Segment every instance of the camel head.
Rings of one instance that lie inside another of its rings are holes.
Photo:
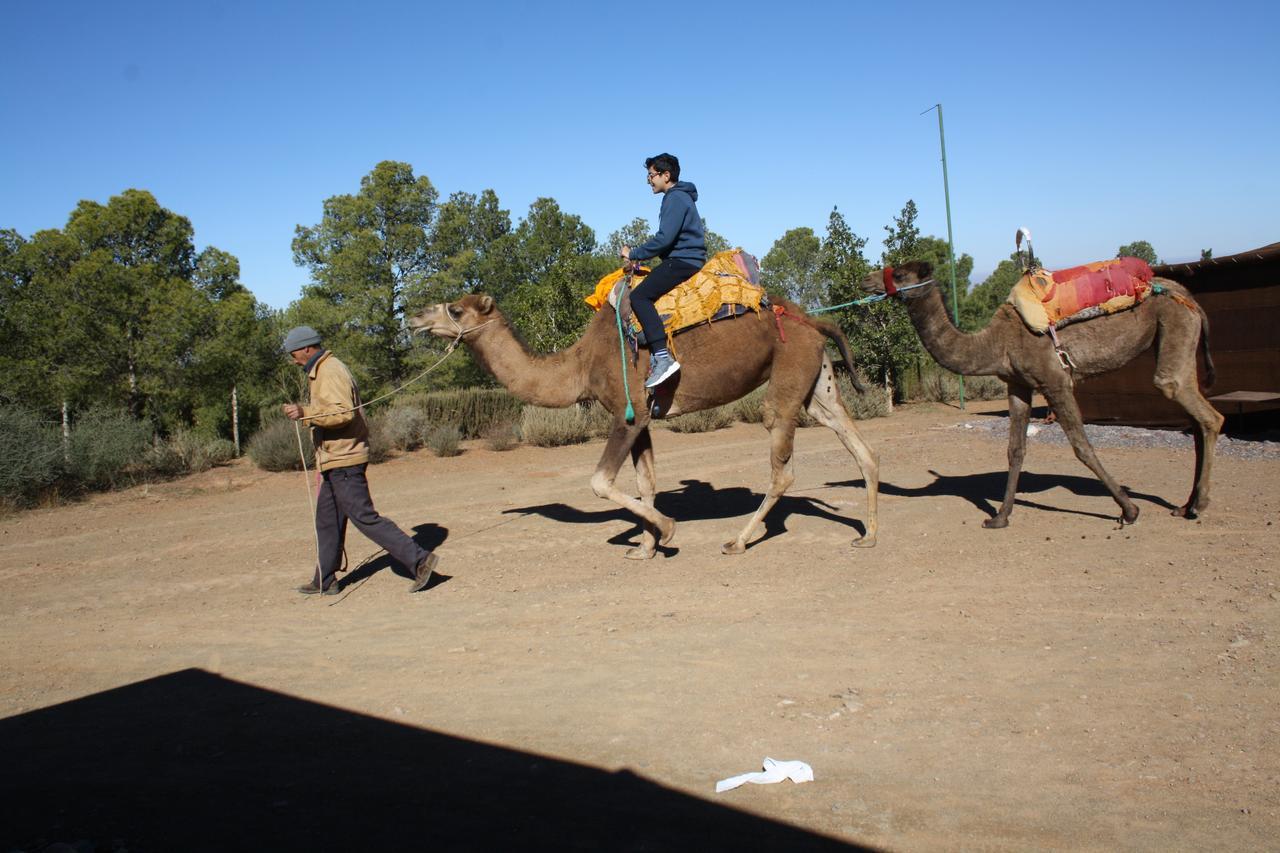
[[[427,333],[455,340],[471,331],[502,318],[493,297],[481,294],[470,294],[452,303],[441,303],[430,306],[406,320],[412,334]]]
[[[899,293],[903,288],[932,281],[932,265],[924,261],[910,261],[899,267],[887,267],[870,272],[859,285],[862,289],[873,294],[900,295],[910,299],[924,294],[925,288],[918,288]]]

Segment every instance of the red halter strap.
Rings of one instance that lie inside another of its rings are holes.
[[[893,278],[893,268],[887,265],[883,271],[883,276],[884,290],[886,295],[891,297],[896,295],[898,291]]]

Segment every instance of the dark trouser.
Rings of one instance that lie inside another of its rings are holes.
[[[347,521],[351,520],[359,530],[412,572],[427,553],[390,520],[379,515],[372,503],[365,472],[367,465],[360,465],[337,468],[322,473],[322,482],[317,499],[316,520],[322,586],[328,587],[341,565]]]
[[[662,321],[654,305],[656,300],[690,278],[702,268],[698,265],[679,259],[667,259],[643,279],[641,283],[631,291],[630,298],[633,311],[640,323],[644,334],[644,343],[652,349],[658,346],[665,347],[666,336]]]

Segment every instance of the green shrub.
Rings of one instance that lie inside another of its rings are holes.
[[[937,366],[923,374],[919,383],[919,394],[922,399],[937,402],[949,402],[958,400],[960,396],[959,376]],[[966,399],[976,400],[999,399],[1007,397],[1007,386],[1002,380],[992,376],[977,376],[964,378],[964,395]]]
[[[95,406],[72,426],[68,447],[67,474],[72,481],[92,489],[112,488],[132,481],[135,475],[145,472],[147,454],[153,439],[151,425],[136,420],[125,412]]]
[[[25,504],[42,490],[53,484],[63,470],[63,457],[60,433],[56,425],[44,422],[35,413],[17,405],[0,405],[0,497],[18,504]]]
[[[494,423],[485,430],[482,436],[487,447],[495,451],[504,451],[509,450],[516,446],[520,440],[517,427],[514,422]]]
[[[735,422],[735,404],[726,405],[680,415],[662,422],[664,426],[674,432],[683,433],[694,433],[711,431],[727,427]]]
[[[460,449],[461,433],[457,426],[450,424],[441,424],[430,429],[425,436],[425,444],[437,457],[449,457],[459,455]]]
[[[255,433],[249,441],[246,448],[247,454],[254,463],[265,470],[272,471],[302,470],[303,465],[299,455],[298,440],[294,421],[284,418],[271,420]],[[309,428],[299,426],[302,433],[302,445],[306,454],[306,465],[314,469],[314,451],[311,440]]]
[[[553,447],[585,442],[596,436],[590,417],[582,407],[576,406],[560,409],[546,408],[531,405],[524,408],[521,418],[520,431],[526,443],[542,447]]]

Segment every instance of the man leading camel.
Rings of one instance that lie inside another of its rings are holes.
[[[665,331],[654,302],[699,271],[706,262],[705,231],[696,206],[697,190],[693,183],[679,181],[680,167],[678,159],[670,154],[664,153],[646,159],[647,179],[653,193],[665,195],[661,203],[658,233],[637,248],[623,246],[620,253],[626,265],[656,257],[663,260],[630,294],[632,308],[641,325],[650,353],[650,375],[644,386],[654,389],[672,376],[681,368],[667,350]]]
[[[426,587],[438,562],[437,554],[423,549],[390,520],[380,515],[373,506],[366,477],[369,448],[369,433],[356,384],[345,365],[321,346],[321,336],[309,326],[298,326],[288,333],[281,348],[307,373],[310,401],[307,405],[285,404],[282,408],[286,417],[311,423],[321,484],[317,500],[315,521],[319,552],[317,570],[311,582],[298,588],[301,593],[334,595],[340,590],[336,575],[342,560],[348,518],[363,533],[414,573],[411,593]]]

